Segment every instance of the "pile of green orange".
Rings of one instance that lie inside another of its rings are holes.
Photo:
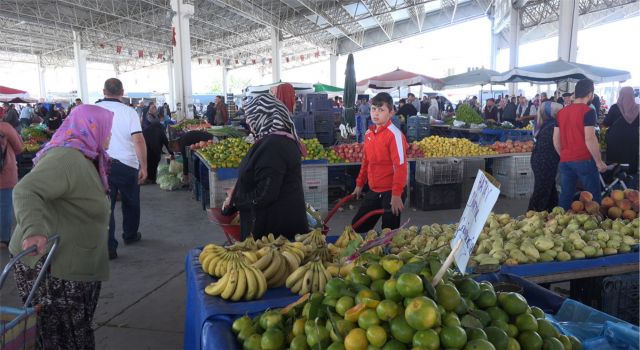
[[[251,145],[241,138],[227,138],[220,142],[211,144],[203,148],[198,151],[207,161],[210,165],[212,169],[225,168],[237,168],[244,157],[250,149]]]
[[[523,296],[517,293],[497,293],[489,282],[478,283],[472,279],[454,275],[450,270],[435,288],[431,287],[432,277],[441,266],[441,260],[434,256],[415,256],[404,252],[400,256],[390,255],[377,259],[370,257],[365,265],[356,266],[345,279],[335,278],[329,281],[323,294],[312,294],[306,302],[286,310],[270,310],[253,318],[244,315],[233,323],[233,330],[245,350],[257,349],[272,350],[276,349],[383,350],[418,349],[511,350],[581,350],[582,346],[578,339],[560,334],[541,309],[529,306]]]

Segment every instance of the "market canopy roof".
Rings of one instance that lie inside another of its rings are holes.
[[[500,82],[504,83],[509,82],[526,82],[549,83],[567,80],[574,81],[586,78],[593,80],[596,83],[623,81],[630,79],[630,73],[626,71],[607,68],[565,61],[558,58],[558,60],[540,64],[524,67],[518,67],[503,73],[493,76],[491,80],[495,83]]]
[[[491,84],[491,77],[495,76],[500,74],[496,71],[482,68],[481,69],[473,70],[463,73],[446,77],[441,79],[444,84],[443,88],[461,88],[482,85]]]
[[[3,102],[10,102],[14,99],[27,99],[29,98],[29,94],[25,91],[8,87],[2,86],[0,86],[0,101]],[[13,102],[16,103],[22,103],[20,102]]]
[[[244,89],[247,96],[254,96],[259,94],[268,93],[270,92],[271,88],[275,87],[286,82],[280,82],[278,83],[256,86],[250,86]],[[315,92],[313,85],[309,83],[297,83],[289,82],[294,88],[296,94],[306,94]]]
[[[334,93],[343,92],[344,90],[345,89],[325,84],[317,83],[313,85],[315,92],[323,92]]]
[[[366,79],[362,80],[357,83],[357,87],[359,91],[363,91],[368,88],[381,90],[392,89],[400,87],[419,85],[423,85],[428,86],[434,89],[440,89],[443,84],[442,80],[428,76],[399,69]]]

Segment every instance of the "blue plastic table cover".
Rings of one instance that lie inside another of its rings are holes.
[[[216,280],[216,279],[205,273],[202,269],[198,259],[201,249],[197,248],[189,251],[185,259],[185,270],[187,289],[187,294],[183,343],[185,349],[202,349],[201,343],[203,328],[207,321],[217,320],[231,322],[236,316],[261,312],[267,309],[283,307],[297,300],[300,296],[293,293],[288,289],[284,287],[269,289],[260,300],[235,302],[227,301],[217,297],[208,296],[204,292],[205,287]],[[327,241],[333,243],[337,240],[338,236],[327,236]]]
[[[502,265],[499,272],[504,273],[517,275],[523,277],[541,276],[583,270],[592,269],[627,264],[638,263],[640,258],[637,250],[635,252],[606,256],[598,258],[574,260],[563,262],[553,261],[555,262],[538,263],[510,266]]]

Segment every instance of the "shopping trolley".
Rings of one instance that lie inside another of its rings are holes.
[[[36,347],[37,324],[37,314],[40,307],[37,305],[32,305],[33,298],[51,263],[51,259],[59,244],[59,235],[54,235],[48,239],[48,243],[52,244],[51,248],[27,298],[23,306],[19,308],[0,306],[0,349],[6,350],[33,349]],[[25,250],[13,257],[5,267],[0,276],[0,288],[1,290],[10,272],[15,264],[23,257],[37,250],[35,245]]]

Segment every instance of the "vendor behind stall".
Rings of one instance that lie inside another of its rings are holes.
[[[635,101],[634,91],[632,87],[623,87],[620,91],[618,99],[616,104],[612,105],[603,123],[608,129],[606,133],[606,157],[607,163],[629,164],[629,174],[636,174],[635,183],[632,187],[637,188],[637,181],[639,150],[638,151],[639,137],[639,106]]]
[[[309,232],[302,183],[301,156],[307,154],[296,132],[295,127],[286,106],[271,94],[263,94],[254,98],[246,107],[246,120],[257,140],[242,161],[239,168],[239,177],[234,189],[223,205],[223,213],[228,214],[236,211],[240,211],[241,240],[252,234],[256,239],[271,233],[293,239],[295,234]]]
[[[192,130],[184,134],[178,141],[181,155],[183,155],[183,172],[182,183],[189,183],[189,177],[188,160],[184,158],[186,154],[186,149],[190,146],[199,142],[212,140],[214,137],[211,133],[204,131],[196,130]]]

